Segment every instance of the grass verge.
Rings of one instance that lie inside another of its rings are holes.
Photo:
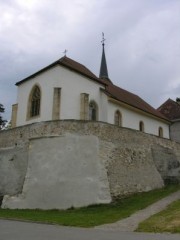
[[[168,206],[166,209],[159,213],[154,215],[148,219],[141,223],[140,222],[138,229],[135,231],[144,232],[161,232],[180,233],[180,200],[178,200]]]
[[[93,205],[86,207],[74,209],[64,210],[18,210],[0,209],[0,218],[11,219],[27,220],[37,222],[56,224],[67,226],[91,227],[103,224],[115,222],[121,219],[129,216],[135,212],[146,207],[151,204],[159,200],[180,189],[180,185],[171,185],[164,188],[158,190],[154,190],[149,192],[136,194],[120,200],[118,200],[110,204],[105,204]]]

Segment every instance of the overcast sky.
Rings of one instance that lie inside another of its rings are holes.
[[[65,0],[0,0],[0,102],[4,105],[6,112],[3,117],[9,120],[11,113],[11,105],[16,103],[17,88],[15,83],[55,61],[63,56],[64,49],[68,49],[67,56],[83,64],[98,76],[99,72],[102,49],[101,40],[103,31],[105,34],[105,50],[109,76],[113,83],[140,96],[151,105],[156,108],[169,98],[175,99],[180,96],[180,0]]]

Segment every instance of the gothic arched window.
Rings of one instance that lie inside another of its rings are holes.
[[[89,104],[89,120],[96,121],[98,120],[98,106],[95,101],[91,101]]]
[[[118,126],[122,126],[122,116],[119,110],[117,110],[114,115],[114,124]]]
[[[35,117],[40,115],[40,111],[41,97],[41,93],[40,89],[36,84],[36,87],[35,85],[31,91],[29,98],[28,107],[28,118]]]

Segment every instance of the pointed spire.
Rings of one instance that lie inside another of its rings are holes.
[[[102,44],[102,53],[101,64],[100,69],[99,78],[103,78],[109,80],[108,73],[108,71],[106,61],[104,46],[105,45],[104,42],[105,42],[104,33],[102,33],[102,42],[101,40]]]

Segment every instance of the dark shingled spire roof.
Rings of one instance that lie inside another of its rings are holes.
[[[107,67],[105,54],[104,47],[104,42],[102,45],[102,56],[100,69],[99,78],[108,79],[109,79],[108,75],[108,71]]]
[[[111,80],[109,79],[107,66],[106,61],[104,46],[105,45],[104,42],[105,42],[104,33],[102,33],[102,42],[101,40],[102,44],[102,54],[101,63],[99,77],[101,79],[108,80],[108,82],[111,82]]]

